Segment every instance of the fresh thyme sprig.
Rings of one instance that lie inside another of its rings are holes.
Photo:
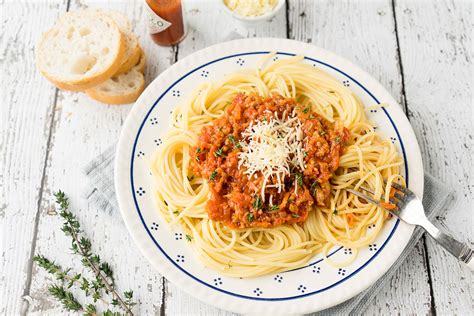
[[[115,287],[115,280],[111,266],[91,251],[92,245],[90,239],[88,239],[80,228],[80,224],[73,213],[69,209],[69,202],[64,192],[60,191],[55,193],[56,201],[60,210],[59,214],[64,220],[63,225],[61,229],[66,235],[71,237],[71,249],[73,253],[82,256],[81,262],[86,267],[94,274],[95,279],[91,280],[84,277],[80,274],[70,274],[71,269],[62,269],[61,266],[41,255],[37,255],[33,259],[37,264],[55,277],[63,283],[59,285],[51,285],[48,289],[51,295],[60,301],[66,310],[73,311],[81,311],[86,315],[98,315],[96,306],[92,304],[82,305],[68,289],[75,285],[85,292],[86,297],[92,294],[92,299],[95,304],[99,299],[107,306],[111,305],[120,307],[126,315],[133,315],[132,308],[136,304],[133,300],[133,291],[127,291],[123,293],[123,298],[117,291]],[[108,309],[101,314],[104,315],[121,315]],[[103,292],[111,297],[110,303],[103,298]]]

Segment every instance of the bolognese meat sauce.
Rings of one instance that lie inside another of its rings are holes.
[[[349,131],[339,122],[331,123],[307,107],[300,106],[295,100],[275,94],[270,97],[263,98],[255,94],[238,94],[221,117],[213,121],[211,125],[203,127],[198,138],[197,146],[191,149],[191,162],[190,167],[195,174],[208,180],[210,191],[210,197],[206,207],[210,219],[222,222],[232,228],[261,227],[268,228],[284,224],[301,223],[307,219],[308,213],[313,205],[323,206],[327,204],[330,194],[330,179],[339,165],[339,160],[344,148],[344,144],[349,138]],[[269,147],[269,155],[281,155],[274,158],[287,159],[289,168],[274,167],[287,172],[273,173],[272,168],[264,163],[272,157],[260,157],[266,152],[258,153],[259,140],[262,139],[262,146]],[[278,145],[278,138],[285,139],[291,139],[296,143]],[[267,143],[270,137],[275,137],[275,144]],[[264,134],[251,134],[258,131]],[[263,137],[267,142],[263,144]],[[285,154],[289,157],[280,157]]]

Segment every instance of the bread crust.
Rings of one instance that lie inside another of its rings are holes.
[[[120,32],[118,27],[112,19],[104,15],[96,15],[100,18],[105,20],[114,27],[118,35],[119,44],[112,63],[102,71],[91,76],[86,76],[77,80],[64,81],[57,78],[47,72],[42,66],[39,55],[38,50],[41,50],[42,44],[58,26],[56,26],[44,33],[37,47],[36,62],[39,69],[43,76],[60,89],[72,91],[82,91],[88,89],[109,79],[115,74],[122,65],[125,52],[125,40],[124,35]]]
[[[137,89],[130,93],[122,95],[108,95],[102,92],[98,89],[90,89],[85,91],[86,94],[95,100],[103,103],[115,105],[126,104],[132,103],[136,101],[143,91],[145,86],[145,82],[143,74],[140,72],[140,83]]]
[[[142,51],[139,45],[138,44],[138,39],[137,41],[137,45],[134,47],[132,55],[122,63],[115,75],[118,75],[129,71],[130,70],[139,62]]]

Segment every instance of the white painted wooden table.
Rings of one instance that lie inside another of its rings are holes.
[[[416,133],[423,155],[425,169],[453,188],[458,193],[455,206],[442,217],[443,224],[457,236],[473,245],[473,158],[472,5],[469,1],[410,1],[406,0],[316,1],[288,0],[285,8],[272,21],[254,28],[242,28],[209,1],[191,1],[187,7],[189,34],[177,47],[163,48],[152,43],[145,30],[145,12],[141,1],[35,0],[26,1],[4,0],[1,4],[0,44],[1,82],[0,200],[1,240],[0,314],[15,315],[22,313],[61,313],[61,307],[45,293],[51,278],[32,264],[32,256],[39,253],[58,260],[61,264],[81,268],[68,253],[69,241],[60,231],[60,219],[51,212],[53,207],[52,192],[62,189],[69,195],[86,232],[93,238],[95,248],[104,258],[113,264],[121,289],[134,288],[140,303],[138,314],[181,315],[190,314],[223,315],[228,313],[203,304],[180,291],[154,271],[135,247],[118,214],[105,213],[82,197],[85,180],[80,170],[85,164],[117,140],[122,125],[131,106],[106,106],[93,101],[83,94],[59,91],[40,76],[34,66],[34,45],[42,31],[51,26],[57,17],[64,12],[90,6],[116,9],[126,13],[131,19],[147,55],[147,79],[148,83],[173,63],[197,50],[222,41],[233,31],[245,37],[276,37],[296,39],[329,49],[351,60],[369,72],[387,88],[405,109]],[[366,314],[474,314],[474,275],[426,237],[420,241],[413,253],[373,302]]]

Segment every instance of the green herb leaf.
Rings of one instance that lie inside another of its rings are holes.
[[[180,213],[179,210],[174,210],[173,213],[174,215],[178,215]]]
[[[127,291],[124,292],[124,297],[127,299],[132,299],[133,297],[133,291],[131,290]]]
[[[237,142],[234,136],[235,135],[230,134],[229,136],[228,134],[228,138],[234,146],[234,147],[239,149],[240,147],[241,149],[241,146],[239,142]]]
[[[194,179],[194,175],[190,175],[192,176],[187,176],[188,181],[190,182]]]
[[[95,315],[97,314],[97,310],[95,306],[92,304],[87,304],[85,307],[85,315],[90,316]]]
[[[214,170],[211,174],[209,180],[212,181],[215,179],[218,173],[217,170]]]
[[[261,209],[262,207],[262,200],[260,196],[261,195],[259,195],[255,196],[255,197],[252,205],[254,209]]]
[[[308,152],[304,151],[303,153],[303,157],[306,158],[308,156]]]
[[[82,305],[79,303],[71,292],[65,290],[63,286],[53,285],[48,288],[49,293],[54,297],[60,301],[65,309],[69,311],[77,311],[82,310]]]
[[[316,194],[317,187],[320,185],[316,182],[313,182],[310,187],[310,191],[314,194],[312,195]]]
[[[279,206],[277,205],[271,205],[269,209],[270,212],[278,211],[279,210]]]
[[[188,242],[191,242],[193,238],[191,235],[186,234],[186,236],[185,237]]]
[[[336,136],[335,141],[336,144],[340,144],[341,142],[341,137],[340,136]]]
[[[305,115],[306,114],[309,112],[310,108],[310,106],[309,105],[305,107],[302,111]]]
[[[196,150],[196,155],[195,159],[198,163],[200,160],[200,159],[199,155],[201,152],[202,151],[200,147],[199,146]]]
[[[338,212],[335,208],[333,211],[333,215],[338,215]]]
[[[295,173],[295,176],[298,186],[303,186],[303,178],[301,173]]]
[[[300,218],[300,215],[295,213],[292,213],[292,217],[295,218]]]
[[[214,156],[217,157],[222,157],[223,155],[223,147],[219,148],[218,150],[214,151]]]
[[[254,214],[252,213],[248,213],[247,216],[247,220],[248,222],[252,222],[254,219]]]

